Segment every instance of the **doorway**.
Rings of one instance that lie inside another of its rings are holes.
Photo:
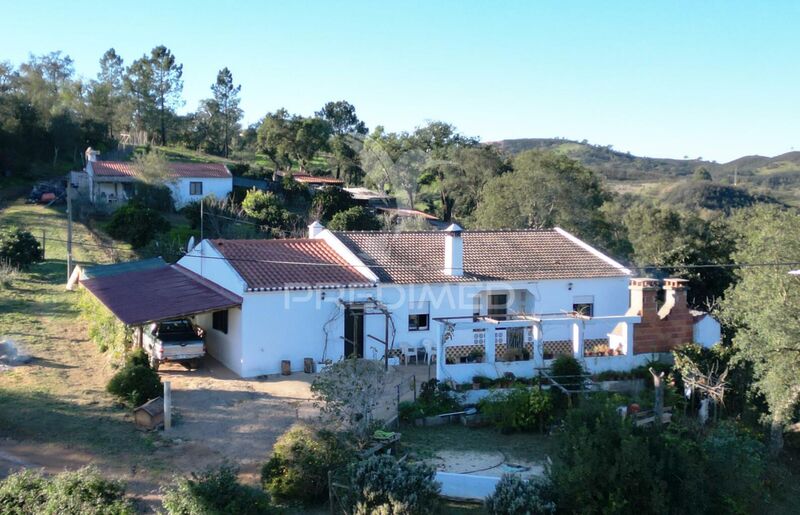
[[[364,304],[350,304],[345,307],[344,320],[344,354],[346,358],[354,356],[358,358],[364,358]]]

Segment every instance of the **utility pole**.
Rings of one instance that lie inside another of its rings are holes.
[[[72,213],[71,190],[72,189],[71,180],[68,180],[67,185],[67,216],[68,214],[67,227],[67,280],[68,282],[72,272]]]

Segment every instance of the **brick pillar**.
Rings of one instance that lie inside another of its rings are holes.
[[[633,348],[628,349],[629,354],[637,354],[657,352],[660,341],[660,332],[657,302],[657,292],[659,288],[659,280],[647,278],[635,278],[630,280],[629,288],[630,292],[630,308],[626,314],[630,316],[640,316],[642,321],[631,328],[633,334],[632,338]]]
[[[664,351],[670,351],[676,346],[693,341],[693,326],[694,320],[687,302],[687,289],[688,281],[684,279],[670,278],[664,280],[665,302],[658,314],[660,319],[664,322]]]

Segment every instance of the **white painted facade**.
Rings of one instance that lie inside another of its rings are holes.
[[[402,284],[380,283],[377,276],[331,232],[313,225],[310,236],[325,240],[335,252],[376,286],[360,288],[316,289],[299,289],[279,291],[248,291],[247,284],[230,263],[208,242],[202,241],[178,263],[243,298],[242,308],[229,310],[227,335],[212,328],[212,314],[197,316],[197,323],[206,330],[209,353],[242,378],[280,373],[282,360],[290,360],[292,370],[302,370],[304,358],[311,358],[316,362],[342,359],[345,355],[345,306],[380,301],[392,315],[388,331],[393,350],[403,345],[419,348],[431,343],[437,359],[437,377],[467,383],[475,375],[497,377],[508,371],[520,376],[534,376],[536,367],[547,365],[541,352],[542,342],[569,341],[575,356],[584,361],[587,369],[594,373],[606,370],[627,370],[646,363],[654,355],[633,353],[634,326],[642,319],[626,314],[629,307],[629,276],[529,281],[452,282],[433,284]],[[494,344],[505,344],[507,331],[504,327],[526,327],[526,340],[539,350],[527,361],[500,362],[495,360]],[[364,316],[362,356],[378,360],[384,356],[383,339],[387,329],[386,318],[379,314]],[[470,326],[474,315],[489,315],[490,295],[507,295],[507,314],[535,314],[537,321],[480,322],[482,340],[476,339],[476,326]],[[445,363],[446,346],[475,345],[479,340],[486,350],[484,363]],[[695,338],[699,343],[719,338],[719,323],[706,315],[695,328]],[[622,350],[621,355],[587,356],[584,352],[584,340],[605,340],[611,348]],[[436,319],[458,319],[467,323],[463,329],[456,326],[451,338],[444,339],[445,323]],[[572,316],[575,304],[592,304],[592,317],[583,318]],[[410,320],[410,314],[428,314],[427,327],[414,327]]]
[[[220,199],[227,197],[233,191],[233,177],[179,177],[164,184],[170,189],[176,209],[180,209],[189,203],[211,196]],[[88,178],[88,188],[89,196],[93,203],[110,204],[125,203],[133,196],[137,180],[132,177],[98,176],[94,174],[93,166],[91,160],[86,163],[86,174]]]

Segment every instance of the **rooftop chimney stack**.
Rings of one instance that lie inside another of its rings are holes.
[[[308,226],[308,238],[313,239],[317,238],[320,233],[326,229],[319,221],[315,221]]]
[[[632,278],[629,283],[630,297],[630,306],[627,314],[633,316],[644,316],[648,314],[657,312],[657,292],[659,288],[659,282],[657,279],[645,278]]]
[[[664,279],[665,300],[664,304],[659,311],[659,317],[663,319],[672,313],[677,314],[681,314],[688,312],[687,293],[687,288],[688,280],[684,279],[670,278]]]
[[[464,252],[462,234],[463,229],[456,224],[451,224],[445,231],[445,245],[444,268],[444,274],[451,276],[463,276],[464,272],[463,267],[463,254]]]
[[[98,151],[94,150],[90,147],[89,146],[86,150],[85,155],[87,163],[88,162],[95,162],[97,161],[97,157],[100,153]]]

